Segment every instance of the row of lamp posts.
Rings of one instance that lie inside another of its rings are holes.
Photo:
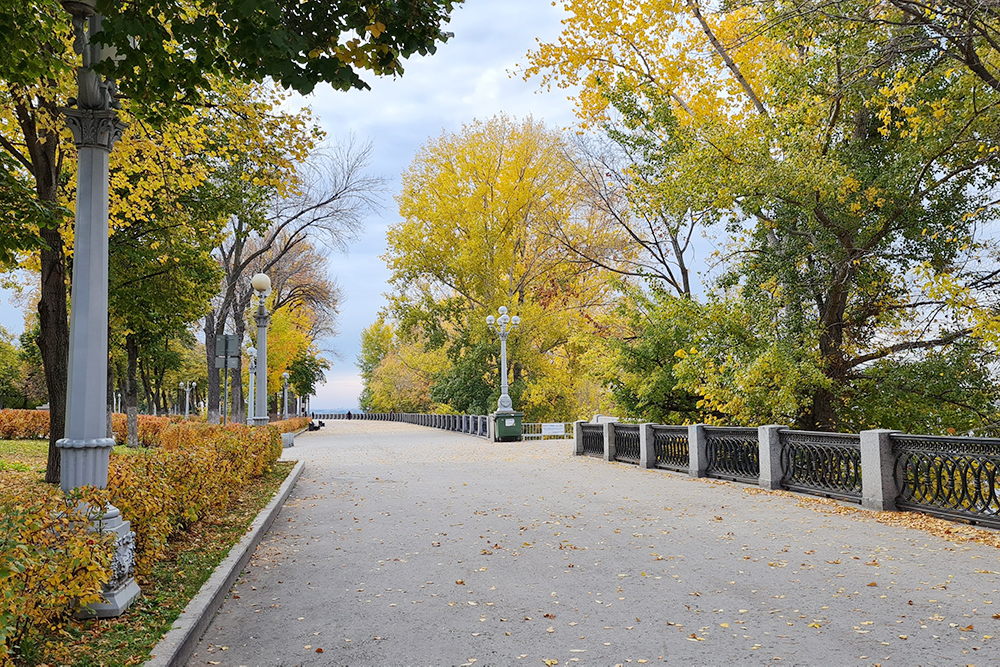
[[[109,155],[127,127],[118,116],[114,82],[105,80],[92,68],[110,55],[95,38],[101,30],[102,15],[96,13],[96,0],[60,0],[73,19],[75,52],[83,58],[77,73],[78,87],[75,108],[61,108],[78,150],[78,164],[73,265],[65,437],[55,443],[61,454],[61,487],[65,493],[88,484],[100,488],[107,487],[109,456],[115,440],[107,436],[107,395],[106,386],[108,351],[108,281]],[[117,536],[112,579],[103,586],[104,602],[92,605],[84,612],[101,618],[121,615],[141,592],[134,578],[135,534],[110,502],[94,523],[95,530],[114,532]],[[271,289],[270,279],[260,272],[250,280],[260,302],[255,317],[258,328],[257,355],[250,360],[256,377],[252,425],[267,425],[267,328],[270,317],[264,302]],[[506,367],[506,337],[519,325],[519,317],[508,318],[506,307],[500,307],[500,318],[487,317],[487,324],[501,339],[502,389],[495,417],[498,439],[511,434],[514,423],[519,437],[521,414],[513,411],[508,391]],[[284,411],[287,417],[287,379],[286,372]],[[186,414],[190,404],[186,397]]]

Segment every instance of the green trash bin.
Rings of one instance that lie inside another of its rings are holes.
[[[496,413],[493,415],[495,428],[494,432],[496,441],[519,441],[522,437],[522,421],[523,413],[517,412],[511,412],[509,413]]]

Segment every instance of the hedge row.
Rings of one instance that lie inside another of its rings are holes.
[[[136,534],[136,573],[142,577],[164,556],[171,537],[202,518],[223,513],[235,493],[272,468],[282,452],[281,432],[302,429],[309,419],[294,419],[262,427],[208,425],[202,422],[186,422],[161,426],[151,444],[158,446],[136,449],[117,448],[110,456],[108,490],[86,489],[85,506],[75,499],[69,505],[59,490],[37,482],[37,478],[21,473],[0,471],[0,665],[9,664],[25,644],[65,623],[78,603],[98,601],[102,582],[109,580],[113,535],[92,534],[76,507],[102,507],[109,501],[119,508]]]
[[[49,411],[5,409],[0,411],[0,439],[6,440],[47,438],[49,429]],[[139,445],[145,447],[157,446],[160,442],[161,433],[170,425],[188,423],[181,416],[165,416],[138,415],[138,437]],[[126,445],[127,433],[127,415],[115,412],[112,416],[112,428],[116,445]],[[304,428],[309,418],[294,418],[271,423],[283,432]]]
[[[124,518],[132,522],[132,528],[136,533],[136,551],[137,571],[143,575],[163,555],[170,536],[196,521],[226,508],[233,493],[272,468],[282,450],[280,431],[276,426],[255,427],[233,424],[225,426],[192,423],[173,425],[163,430],[159,447],[133,450],[116,450],[110,461],[108,486],[112,503],[120,509]]]
[[[0,411],[0,439],[41,439],[49,437],[49,412],[41,410],[25,410],[5,409]],[[178,417],[166,417],[146,415],[138,415],[138,437],[141,446],[156,446],[161,431],[172,422],[178,421]],[[112,417],[112,426],[116,444],[125,444],[127,435],[126,414],[114,413]]]

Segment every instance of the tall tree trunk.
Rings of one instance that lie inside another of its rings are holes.
[[[59,484],[61,471],[61,455],[55,444],[65,434],[65,422],[69,344],[69,333],[67,307],[66,267],[62,237],[58,230],[42,230],[41,235],[49,248],[40,252],[41,283],[38,309],[40,330],[38,339],[43,365],[49,401],[50,424],[48,458],[45,479],[48,483]],[[55,191],[53,186],[50,202],[56,200]],[[39,198],[45,200],[40,189]]]
[[[231,371],[231,389],[232,421],[240,423],[246,423],[246,404],[243,398],[242,371],[242,354],[237,359],[237,368]],[[241,348],[244,338],[246,325],[242,317],[233,316],[234,331]]]
[[[219,373],[215,366],[216,347],[215,343],[216,329],[216,315],[214,311],[210,311],[205,318],[205,340],[206,360],[208,375],[207,398],[207,421],[211,424],[220,424],[220,380]]]
[[[64,437],[69,345],[69,332],[67,312],[67,273],[61,233],[58,228],[38,230],[47,247],[40,254],[40,297],[38,307],[40,332],[38,337],[49,401],[50,420],[48,458],[44,481],[55,484],[60,482],[61,455],[54,443]],[[23,163],[29,163],[39,201],[42,205],[55,206],[58,202],[59,173],[61,168],[61,160],[59,151],[61,119],[53,101],[40,96],[34,99],[24,96],[23,92],[10,89],[14,101],[13,110],[22,135],[25,154],[15,156]],[[45,116],[42,123],[38,122],[40,116]]]
[[[846,379],[848,369],[843,347],[844,320],[854,272],[848,268],[839,272],[834,278],[825,296],[820,318],[819,351],[824,366],[823,371],[833,384],[830,388],[820,388],[814,393],[809,428],[824,431],[836,431],[839,424],[839,412],[837,402]]]
[[[126,443],[128,447],[135,448],[139,446],[138,435],[138,398],[137,375],[138,345],[134,334],[128,334],[126,338],[127,368],[125,382],[125,394],[127,425],[127,432]]]

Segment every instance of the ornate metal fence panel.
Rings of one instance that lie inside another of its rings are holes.
[[[951,519],[956,519],[1000,527],[1000,439],[951,437],[893,434],[890,438],[895,459],[894,476],[897,492],[896,504],[899,508],[915,510]]]
[[[671,426],[653,425],[653,444],[655,451],[655,467],[682,472],[688,472],[690,468],[689,441],[687,426]]]
[[[856,434],[846,434],[782,430],[780,434],[781,448],[781,459],[783,474],[780,486],[785,489],[860,503],[862,490],[860,446],[860,436]]]
[[[604,450],[603,426],[598,424],[582,424],[583,454],[593,456],[604,457]]]
[[[706,477],[718,478],[756,484],[759,480],[760,471],[758,430],[754,428],[722,427],[706,427],[707,462]]]
[[[635,425],[615,424],[614,431],[615,455],[615,460],[622,462],[638,465],[640,458],[640,443],[639,426]]]

